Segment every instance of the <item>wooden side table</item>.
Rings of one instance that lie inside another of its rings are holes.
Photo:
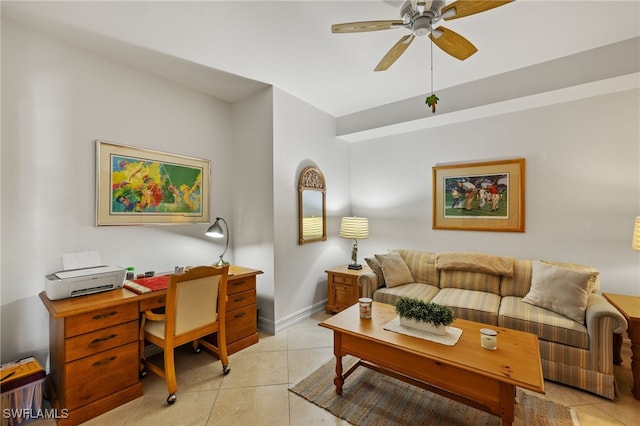
[[[372,270],[364,264],[360,270],[348,269],[348,265],[344,265],[324,271],[328,274],[327,280],[328,300],[325,310],[329,313],[337,313],[358,302],[361,293],[358,282],[358,277],[363,274]]]
[[[631,367],[634,380],[634,386],[632,390],[635,399],[640,399],[640,297],[636,296],[603,293],[603,297],[611,303],[615,308],[619,310],[626,319],[628,323],[628,335],[631,341],[632,358]],[[614,335],[614,363],[621,364],[620,349],[622,342],[622,335]]]

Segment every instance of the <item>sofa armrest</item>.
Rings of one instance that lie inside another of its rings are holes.
[[[598,371],[604,372],[608,372],[612,371],[613,343],[613,334],[622,334],[627,328],[627,322],[623,315],[601,295],[595,293],[591,293],[588,298],[586,313],[586,324],[590,342],[590,351],[596,360]]]
[[[368,272],[361,274],[358,278],[358,284],[360,288],[361,296],[364,297],[373,298],[373,293],[378,289],[379,285],[377,275],[373,272]]]

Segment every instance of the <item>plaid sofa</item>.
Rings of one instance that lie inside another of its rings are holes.
[[[386,286],[383,272],[374,257],[365,259],[373,270],[358,277],[363,297],[369,297],[378,302],[393,304],[402,295],[445,305],[451,308],[458,318],[534,333],[539,337],[542,365],[545,378],[579,388],[613,400],[618,391],[613,370],[613,334],[623,333],[627,327],[626,319],[598,293],[599,287],[598,274],[595,269],[580,265],[555,262],[559,266],[578,271],[594,271],[588,283],[588,296],[584,322],[580,323],[552,311],[522,301],[530,290],[532,275],[532,261],[477,253],[432,253],[413,250],[398,249],[391,251],[399,254],[411,273],[412,281],[401,285]]]

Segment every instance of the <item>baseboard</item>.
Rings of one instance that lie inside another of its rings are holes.
[[[293,326],[306,320],[316,313],[323,311],[325,306],[326,306],[327,300],[325,299],[310,306],[294,313],[276,322],[266,318],[258,317],[258,329],[263,332],[274,335],[282,332]]]

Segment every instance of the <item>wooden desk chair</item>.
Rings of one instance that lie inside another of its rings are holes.
[[[167,290],[165,314],[158,314],[151,311],[145,311],[142,316],[140,335],[140,343],[141,375],[146,375],[145,368],[165,379],[169,393],[167,404],[173,404],[176,400],[177,386],[174,359],[174,348],[192,342],[197,353],[201,345],[217,354],[220,358],[225,376],[229,371],[225,331],[225,315],[227,296],[227,288],[228,266],[218,267],[200,266],[179,275],[171,275]],[[164,369],[152,363],[144,357],[145,340],[164,349]],[[217,347],[201,338],[217,332]]]

